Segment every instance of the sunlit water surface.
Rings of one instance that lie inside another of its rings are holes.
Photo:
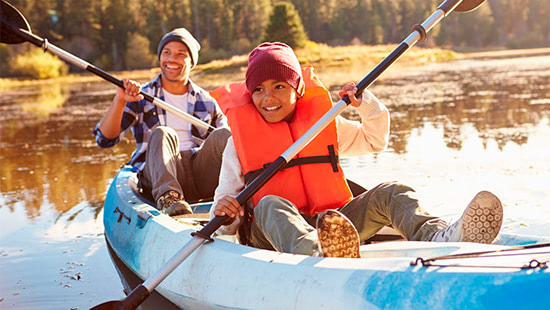
[[[342,160],[346,175],[369,189],[383,181],[395,180],[411,185],[418,193],[425,209],[450,220],[458,218],[466,205],[479,190],[486,189],[498,195],[503,202],[505,218],[502,231],[550,236],[550,196],[547,184],[550,174],[550,124],[550,56],[538,56],[510,59],[479,59],[435,64],[408,70],[377,82],[370,90],[390,107],[392,122],[389,149],[380,153]],[[85,309],[102,302],[123,297],[121,281],[108,254],[103,233],[102,208],[107,189],[118,169],[128,158],[134,146],[131,139],[127,139],[114,149],[104,150],[97,148],[90,132],[114,95],[114,87],[102,81],[88,83],[35,86],[0,91],[0,259],[0,309]],[[320,69],[319,75],[345,74],[345,69]],[[219,85],[209,85],[206,77],[197,77],[196,82],[210,89]],[[353,112],[345,111],[346,117],[355,118]],[[349,76],[355,78],[357,73],[350,68]],[[341,86],[335,85],[330,88],[335,91]]]

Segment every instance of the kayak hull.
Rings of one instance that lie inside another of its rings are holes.
[[[541,262],[550,255],[548,247],[513,251],[514,255],[498,255],[488,258],[475,258],[434,262],[428,267],[413,263],[420,257],[425,258],[468,252],[503,250],[516,246],[549,242],[549,238],[543,237],[500,234],[497,244],[487,245],[468,243],[440,243],[401,241],[383,242],[361,246],[361,259],[328,258],[304,256],[257,249],[237,244],[233,237],[215,236],[213,242],[202,245],[195,251],[156,288],[157,292],[179,307],[186,309],[414,309],[429,307],[431,309],[487,309],[507,307],[526,308],[550,308],[550,270],[542,265],[521,269],[532,261]],[[180,249],[192,239],[191,233],[198,231],[207,220],[199,215],[175,219],[160,212],[137,195],[129,184],[134,175],[128,167],[124,167],[113,181],[105,201],[104,214],[105,235],[114,252],[134,274],[144,280],[152,276]],[[207,212],[208,205],[196,205],[196,213]]]

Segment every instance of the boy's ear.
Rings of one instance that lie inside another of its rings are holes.
[[[298,97],[301,98],[302,98],[305,92],[305,84],[303,80],[301,78],[300,83],[297,90],[296,90],[298,94]]]

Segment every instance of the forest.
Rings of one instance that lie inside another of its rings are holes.
[[[200,62],[226,58],[239,54],[245,54],[262,41],[280,37],[270,35],[269,29],[281,28],[280,23],[291,25],[301,33],[303,40],[335,46],[355,44],[373,45],[399,43],[410,32],[413,25],[420,23],[436,9],[443,0],[288,0],[286,16],[274,16],[279,13],[274,9],[282,1],[262,0],[26,0],[7,0],[26,16],[34,33],[47,38],[52,43],[80,57],[107,69],[119,70],[147,68],[156,65],[156,48],[163,34],[177,27],[185,27],[199,40],[202,46]],[[550,46],[550,0],[489,0],[478,9],[469,13],[454,13],[430,32],[424,46],[466,50],[498,48],[526,48]],[[1,45],[0,52],[3,59],[28,47]],[[279,19],[279,25],[269,27]]]

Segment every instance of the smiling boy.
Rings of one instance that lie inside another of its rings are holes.
[[[338,161],[339,156],[354,156],[383,150],[388,143],[389,129],[389,111],[370,91],[365,90],[360,98],[355,98],[356,88],[353,83],[347,83],[339,93],[340,98],[347,94],[361,118],[361,122],[347,120],[339,116],[311,141],[287,166],[264,185],[249,201],[254,214],[247,215],[234,197],[267,165],[285,150],[332,107],[330,96],[310,67],[302,70],[293,50],[283,43],[262,43],[250,53],[245,82],[221,88],[213,92],[228,117],[232,133],[224,151],[220,179],[210,217],[227,215],[230,219],[217,231],[222,234],[239,234],[241,242],[255,247],[289,253],[335,257],[360,257],[359,244],[373,235],[384,226],[391,225],[407,240],[430,241],[467,241],[491,243],[498,234],[502,221],[502,206],[498,198],[490,192],[484,191],[475,196],[460,219],[451,225],[423,210],[411,187],[394,182],[385,182],[353,199]],[[482,213],[483,217],[473,215]]]

